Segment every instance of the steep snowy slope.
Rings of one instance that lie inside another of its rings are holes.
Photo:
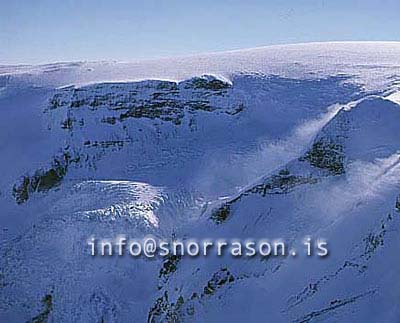
[[[307,152],[236,196],[211,209],[203,228],[194,234],[192,228],[181,234],[192,237],[197,234],[205,238],[222,236],[231,238],[264,237],[281,238],[298,248],[303,238],[311,234],[324,237],[331,243],[332,253],[327,260],[291,257],[274,259],[253,259],[246,261],[225,257],[216,261],[193,260],[181,261],[160,292],[160,300],[152,309],[151,316],[162,321],[175,315],[196,321],[218,321],[224,308],[224,317],[234,321],[260,321],[264,318],[271,322],[308,322],[317,319],[332,322],[341,321],[395,322],[399,316],[397,300],[400,295],[398,285],[394,280],[399,271],[399,263],[395,250],[398,243],[399,207],[397,203],[399,194],[400,158],[397,146],[393,144],[400,129],[397,121],[400,116],[400,106],[376,97],[363,100],[349,110],[345,107],[321,130]],[[363,147],[360,143],[366,140],[366,133],[374,133],[373,140]],[[179,308],[174,305],[181,296],[184,300]]]
[[[400,107],[397,100],[400,81],[400,43],[328,43],[280,46],[175,59],[129,63],[71,63],[0,68],[0,165],[3,171],[0,183],[1,226],[0,251],[0,322],[59,322],[217,322],[223,321],[276,322],[351,322],[396,322],[400,317],[398,305],[400,262],[396,252],[399,245],[400,143]],[[324,259],[303,256],[238,258],[222,256],[168,258],[91,257],[86,239],[93,236],[112,239],[121,234],[137,239],[152,233],[157,238],[197,239],[210,238],[260,238],[283,239],[293,248],[300,249],[305,236],[326,238],[331,253]]]

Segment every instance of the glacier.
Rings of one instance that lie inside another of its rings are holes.
[[[0,322],[196,322],[397,322],[400,318],[399,248],[400,244],[400,42],[333,42],[274,46],[227,52],[132,62],[78,62],[28,66],[0,66],[0,165],[3,171],[0,183]],[[111,238],[122,234],[140,238],[150,234],[160,238],[203,239],[280,237],[295,247],[307,236],[324,237],[329,243],[330,254],[325,260],[314,257],[242,258],[224,257],[168,258],[91,257],[86,242],[90,236]]]

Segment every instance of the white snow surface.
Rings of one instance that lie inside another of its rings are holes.
[[[229,79],[236,73],[257,73],[278,75],[292,78],[319,77],[341,73],[345,74],[356,75],[360,82],[371,89],[375,89],[387,83],[387,77],[394,76],[399,73],[400,65],[400,42],[323,42],[321,43],[311,43],[269,46],[251,49],[229,51],[178,57],[130,62],[89,62],[57,63],[34,66],[27,65],[17,66],[0,66],[0,75],[10,75],[38,85],[63,86],[70,85],[83,85],[102,82],[123,82],[150,79],[158,79],[180,81],[196,75],[212,74]]]

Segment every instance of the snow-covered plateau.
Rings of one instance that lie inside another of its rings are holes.
[[[89,62],[61,63],[33,66],[0,66],[0,322],[272,322],[400,322],[400,42],[333,42],[275,46],[219,53],[133,62]],[[87,246],[88,236],[111,238],[121,234],[136,238],[152,235],[161,239],[280,238],[295,246],[306,236],[322,237],[329,242],[329,257],[270,257],[237,258],[229,256],[144,258],[120,257],[92,257]]]

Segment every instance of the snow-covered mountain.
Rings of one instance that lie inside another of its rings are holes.
[[[321,43],[278,46],[203,55],[128,63],[105,62],[52,64],[37,66],[0,66],[0,166],[3,171],[0,183],[1,226],[0,245],[0,322],[11,322],[253,322],[396,322],[400,320],[400,259],[398,255],[400,222],[400,42],[358,42],[354,43]],[[151,234],[158,238],[201,239],[281,238],[296,248],[306,236],[326,238],[329,245],[329,256],[322,259],[316,257],[234,258],[230,256],[143,258],[90,256],[86,240],[91,236],[113,238],[121,234],[136,238]]]

